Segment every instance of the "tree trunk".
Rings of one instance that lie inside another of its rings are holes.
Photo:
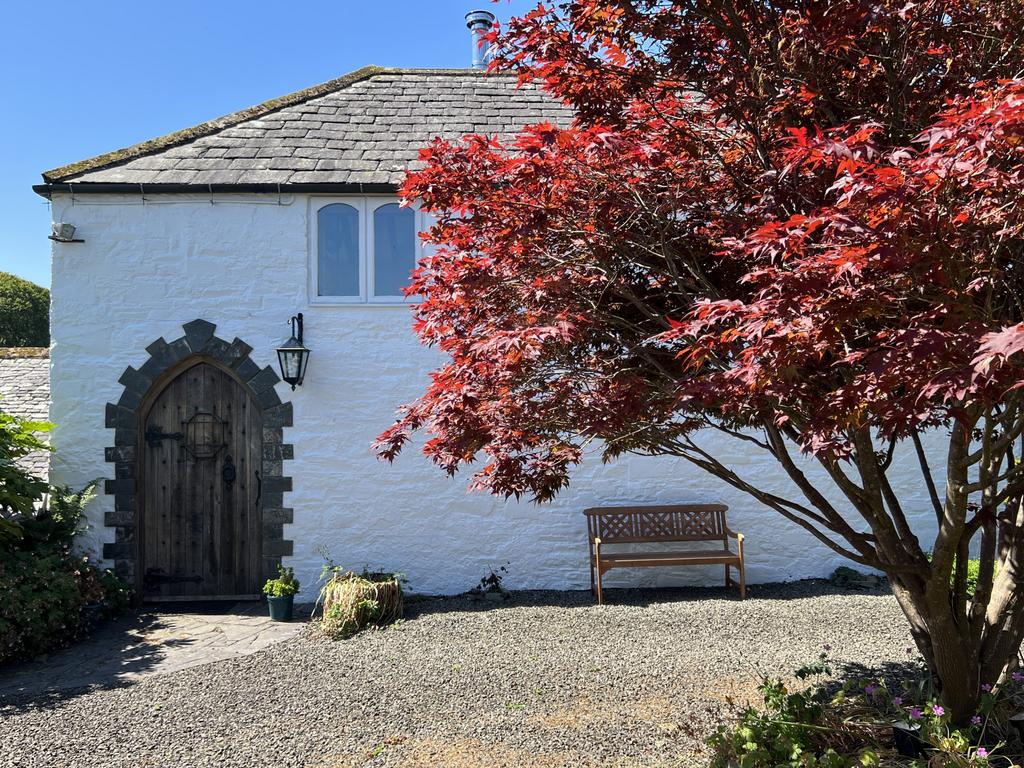
[[[986,628],[987,642],[973,642],[966,616],[957,621],[950,601],[929,601],[920,585],[909,585],[903,582],[898,574],[890,574],[889,578],[895,595],[910,623],[913,638],[934,680],[938,700],[956,725],[967,725],[971,717],[978,713],[983,685],[996,685],[1015,662],[1024,630],[1024,618],[1020,615],[1009,616],[1002,612],[1003,624]]]

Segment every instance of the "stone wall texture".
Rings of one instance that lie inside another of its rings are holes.
[[[6,412],[21,418],[36,421],[45,421],[48,417],[50,401],[50,363],[48,350],[44,348],[0,348],[0,407]],[[46,477],[49,464],[49,453],[37,450],[20,459],[17,463],[38,477]]]
[[[128,366],[143,366],[153,340],[178,338],[184,323],[200,318],[216,324],[221,339],[239,338],[254,349],[249,355],[257,366],[276,365],[274,348],[289,336],[288,318],[299,310],[305,314],[306,343],[312,350],[305,383],[295,391],[277,383],[277,395],[293,405],[293,425],[284,429],[283,441],[295,447],[286,471],[294,479],[282,502],[294,512],[282,535],[295,544],[284,564],[294,565],[306,598],[313,596],[323,550],[345,567],[396,570],[408,575],[411,591],[450,594],[471,588],[491,568],[510,562],[505,583],[512,588],[585,588],[589,582],[584,507],[611,504],[717,502],[729,504],[731,526],[747,535],[748,580],[758,582],[825,576],[844,561],[802,529],[679,459],[634,457],[604,465],[593,456],[574,474],[572,485],[554,502],[543,506],[466,493],[467,476],[449,479],[412,448],[392,466],[379,462],[369,449],[375,436],[393,421],[396,407],[421,393],[439,353],[418,345],[407,306],[313,305],[309,299],[309,217],[315,201],[308,196],[127,197],[54,195],[53,217],[75,224],[83,243],[53,245],[52,323],[54,480],[75,486],[112,472],[104,453],[114,434],[104,426],[105,403],[117,403],[125,388],[117,381]],[[778,494],[798,494],[776,464],[748,443],[709,435],[705,444],[744,477]],[[896,454],[893,485],[928,545],[935,523],[911,450]],[[606,585],[721,583],[721,567],[610,572]],[[115,530],[104,526],[104,513],[113,512],[114,498],[105,495],[91,505],[89,543],[96,552],[115,539]],[[937,475],[944,469],[938,443],[931,457]]]

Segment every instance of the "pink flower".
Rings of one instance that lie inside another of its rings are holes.
[[[970,721],[972,725],[980,725],[982,721],[982,718],[978,715],[976,715],[972,717]]]
[[[1024,674],[1018,671],[1014,671],[1011,676],[1014,681],[1019,682],[1024,681]]]
[[[944,707],[937,705],[933,705],[931,709],[933,715],[940,717],[944,714]]]
[[[902,705],[903,702],[901,697],[898,696],[893,698],[892,702],[894,706],[898,707]]]
[[[984,692],[991,692],[992,688],[992,684],[983,684],[980,689]]]
[[[877,686],[869,682],[864,688],[865,694],[868,696],[873,696],[877,690]]]
[[[920,719],[922,715],[922,710],[916,707],[912,707],[909,714],[911,719]]]
[[[987,758],[988,754],[987,750],[983,747],[979,747],[977,750],[977,756],[981,758]]]

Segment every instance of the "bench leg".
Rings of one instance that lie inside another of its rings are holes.
[[[745,575],[745,565],[743,560],[741,558],[739,565],[739,570],[740,580],[739,584],[740,594],[740,599],[743,600],[745,599],[746,582]]]
[[[598,605],[603,605],[603,593],[602,582],[603,570],[598,562],[597,573],[596,592]]]
[[[724,568],[725,574],[725,581],[724,583],[726,588],[730,587],[732,583],[730,572],[730,564],[725,564]]]
[[[592,594],[596,595],[597,594],[595,578],[594,560],[592,556],[590,559],[590,587]]]

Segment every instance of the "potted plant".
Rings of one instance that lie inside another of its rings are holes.
[[[294,596],[299,591],[300,585],[299,581],[295,579],[293,567],[285,568],[278,565],[278,577],[267,580],[263,589],[269,608],[270,618],[274,621],[284,622],[291,621],[293,617]]]

